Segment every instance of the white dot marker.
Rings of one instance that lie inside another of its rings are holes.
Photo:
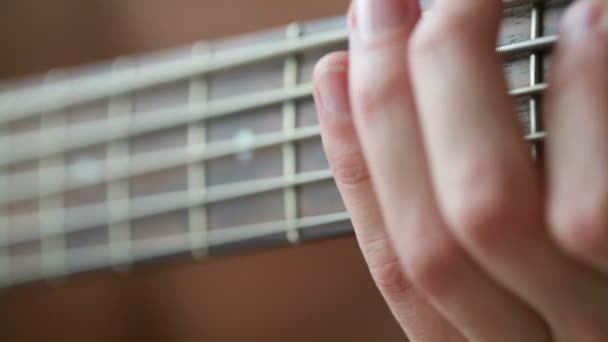
[[[70,164],[69,169],[70,176],[74,178],[78,183],[83,184],[92,183],[96,181],[101,177],[101,173],[102,163],[96,158],[86,155],[77,158],[74,162]]]
[[[245,164],[250,162],[253,158],[253,149],[255,142],[255,135],[251,129],[244,128],[238,131],[235,136],[234,139],[235,142],[239,151],[236,156],[238,162]]]

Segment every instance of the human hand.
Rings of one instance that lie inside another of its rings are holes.
[[[344,201],[350,211],[358,240],[374,279],[398,321],[413,341],[527,341],[592,342],[608,340],[608,1],[578,0],[566,15],[552,70],[551,85],[544,102],[548,135],[546,143],[545,168],[541,169],[532,159],[508,93],[500,58],[494,51],[502,10],[501,0],[437,0],[430,16],[421,21],[418,0],[356,0],[349,17],[351,51],[331,54],[318,63],[315,73],[315,97],[319,113],[325,150]]]

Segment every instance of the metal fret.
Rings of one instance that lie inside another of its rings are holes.
[[[531,11],[530,40],[533,41],[542,37],[543,23],[543,4],[534,3]],[[541,112],[539,96],[534,95],[530,97],[529,104],[529,124],[530,122],[529,132],[533,134],[538,132],[542,129],[540,113]],[[530,55],[530,86],[533,87],[537,85],[541,82],[543,77],[542,56],[541,52],[535,52]],[[539,157],[541,145],[536,143],[532,145],[532,155],[535,159]]]
[[[11,269],[11,262],[9,250],[9,246],[2,246],[0,249],[0,288],[10,284],[12,280]],[[6,205],[0,204],[0,241],[7,241],[8,237],[8,231],[9,219]],[[0,154],[5,155],[10,152],[10,138],[8,130],[6,126],[0,124]],[[0,200],[3,204],[7,202],[8,186],[8,176],[5,169],[0,167]]]
[[[39,218],[42,273],[47,280],[51,280],[56,277],[60,277],[69,273],[69,268],[67,262],[66,237],[64,228],[65,216],[63,195],[60,191],[64,186],[61,182],[66,171],[63,155],[53,155],[39,160],[38,175],[38,182],[41,190],[56,193],[56,195],[39,197]],[[64,113],[53,113],[47,115],[43,115],[41,121],[42,138],[40,146],[42,149],[56,147],[61,148],[64,143],[66,120]],[[52,71],[47,77],[46,81],[51,85],[56,75]],[[48,169],[53,169],[53,173],[41,172]],[[56,130],[49,130],[50,127],[56,127]]]
[[[9,246],[2,246],[0,249],[0,288],[10,285],[12,281],[11,262],[9,251]],[[0,207],[0,241],[6,241],[8,238],[8,233],[7,229],[8,225],[8,216],[5,208]]]
[[[207,211],[205,206],[191,206],[188,212],[190,251],[195,258],[202,258],[207,255],[208,251]],[[205,199],[206,179],[206,171],[205,160],[198,162],[192,162],[188,163],[188,178],[189,200],[192,202],[197,202]],[[188,160],[194,160],[199,152],[206,149],[206,129],[205,120],[197,122],[191,122],[188,126]],[[203,105],[207,102],[208,94],[208,81],[205,75],[193,78],[190,82],[189,97],[189,104],[194,108],[198,103]],[[193,59],[203,55],[209,60],[210,56],[207,46],[202,43],[195,45],[192,50]]]
[[[108,217],[109,215],[108,230],[109,251],[112,265],[117,269],[124,271],[132,262],[130,213],[130,191],[129,180],[116,177],[116,181],[108,182],[106,192]],[[110,175],[115,174],[128,174],[130,166],[130,148],[128,140],[124,140],[119,137],[129,134],[131,123],[132,102],[128,94],[111,98],[108,104],[108,120],[113,136],[108,142],[106,154],[106,173]],[[119,58],[113,65],[113,73],[117,74],[127,67],[128,61]]]
[[[298,217],[297,190],[293,187],[288,187],[284,189],[284,209],[285,219],[288,224],[285,228],[287,232],[287,238],[290,243],[298,243],[300,239],[300,235],[294,220]],[[294,180],[297,172],[296,157],[296,150],[293,141],[288,141],[283,144],[283,173],[286,179],[290,180]],[[286,135],[291,136],[295,133],[296,125],[296,105],[294,100],[283,102],[283,131]],[[298,84],[298,60],[297,56],[293,55],[286,58],[284,68],[284,86],[286,89],[294,87]],[[297,24],[292,24],[287,27],[286,33],[287,39],[294,42],[296,44],[302,33],[301,27]]]

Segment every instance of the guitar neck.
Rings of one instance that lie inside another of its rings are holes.
[[[314,64],[324,53],[348,48],[344,17],[291,25],[283,29],[215,42],[201,42],[188,47],[142,56],[123,57],[105,63],[1,82],[0,91],[0,286],[10,286],[108,267],[123,270],[136,263],[176,256],[201,258],[258,246],[286,245],[351,233],[351,227],[324,157],[312,97],[311,75]],[[507,1],[497,52],[504,55],[506,74],[522,120],[523,133],[534,148],[544,137],[539,99],[546,88],[544,80],[552,46],[557,42],[557,23],[567,1]]]

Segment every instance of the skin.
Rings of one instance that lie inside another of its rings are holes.
[[[572,341],[591,342],[608,341],[608,96],[608,2],[597,0],[579,0],[567,11],[544,105],[549,136],[546,142],[545,168],[541,169],[532,159],[529,147],[524,141],[502,70],[502,63],[494,51],[502,9],[500,0],[436,0],[430,16],[421,22],[417,0],[356,0],[349,12],[350,51],[330,54],[320,61],[314,73],[315,95],[325,149],[345,204],[350,212],[358,239],[372,276],[397,320],[412,341]]]

